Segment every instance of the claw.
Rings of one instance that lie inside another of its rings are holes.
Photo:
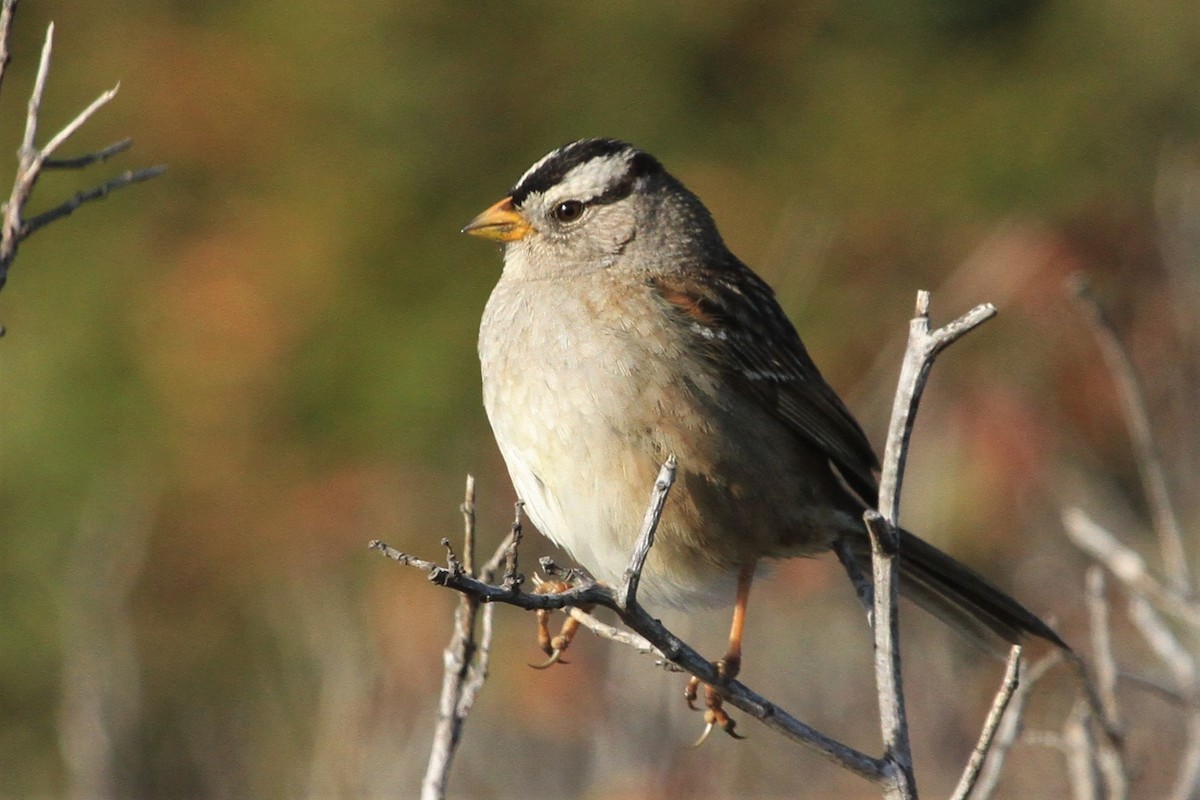
[[[544,670],[557,663],[567,664],[570,663],[562,658],[563,650],[559,649],[553,649],[549,657],[546,661],[539,663],[531,663],[527,665],[534,669],[540,670]]]
[[[699,747],[705,743],[715,728],[719,727],[731,737],[737,740],[745,739],[746,737],[736,732],[736,722],[725,713],[723,709],[719,706],[709,708],[705,713],[706,724],[703,732],[692,746]]]
[[[692,747],[699,747],[704,744],[710,735],[714,727],[714,723],[710,722],[705,725],[705,728],[700,736],[692,745]]]
[[[688,682],[685,688],[684,695],[685,701],[688,707],[693,711],[698,711],[701,709],[695,704],[698,697],[698,690],[701,683],[699,679],[693,676]],[[704,737],[701,740],[702,743]]]

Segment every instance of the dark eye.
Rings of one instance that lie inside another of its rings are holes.
[[[575,200],[568,200],[558,204],[553,210],[552,215],[558,222],[569,223],[578,220],[582,215],[584,210],[584,206],[582,202]]]

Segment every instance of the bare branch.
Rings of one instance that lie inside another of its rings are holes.
[[[1145,561],[1139,553],[1123,544],[1107,530],[1093,521],[1079,508],[1069,508],[1062,514],[1065,529],[1072,541],[1089,555],[1101,563],[1134,593],[1141,594],[1159,610],[1184,622],[1196,629],[1200,629],[1200,604],[1168,589],[1149,570]]]
[[[675,479],[677,464],[675,456],[671,455],[661,467],[654,485],[650,501],[644,516],[643,523],[632,554],[630,563],[625,572],[623,583],[618,595],[619,602],[623,607],[628,607],[636,603],[636,594],[646,559],[653,544],[656,530],[665,506],[666,499]]]
[[[28,101],[26,123],[20,154],[22,158],[32,158],[36,152],[35,142],[40,115],[40,107],[44,96],[53,44],[54,25],[52,21],[48,26],[40,56],[34,86]]]
[[[988,800],[998,786],[1008,752],[1015,743],[1021,731],[1021,721],[1025,705],[1035,686],[1047,672],[1062,660],[1062,651],[1056,650],[1027,668],[1022,664],[1019,668],[1017,685],[1010,700],[1008,713],[1003,715],[989,755],[976,785],[973,800]]]
[[[158,165],[150,168],[127,171],[94,188],[78,192],[69,199],[58,206],[36,216],[25,223],[20,232],[20,240],[24,240],[38,230],[57,220],[70,215],[81,206],[90,201],[102,199],[118,189],[157,177],[166,171],[166,165]]]
[[[1148,415],[1131,358],[1121,342],[1114,325],[1092,292],[1084,276],[1080,275],[1070,281],[1071,293],[1083,310],[1118,389],[1138,468],[1149,503],[1154,529],[1158,537],[1163,565],[1170,586],[1184,595],[1191,591],[1191,578],[1179,522],[1170,498],[1165,471],[1153,435]]]
[[[463,593],[455,614],[453,635],[443,654],[444,669],[438,721],[435,727],[430,757],[422,784],[421,800],[440,800],[444,797],[451,764],[461,738],[462,727],[486,678],[492,634],[492,606],[483,608],[482,636],[476,637],[476,619],[480,602],[470,595]],[[470,574],[474,566],[475,534],[475,484],[473,476],[467,476],[464,502],[461,507],[464,520],[464,569]],[[507,544],[503,542],[492,563],[499,564]]]
[[[76,169],[85,167],[95,163],[103,162],[110,158],[131,148],[133,142],[132,138],[125,138],[99,151],[72,158],[58,159],[52,159],[48,158],[43,161],[43,169]]]
[[[51,155],[71,136],[101,108],[115,97],[119,89],[119,83],[113,88],[102,93],[70,121],[41,148],[41,157],[43,161]]]
[[[1076,800],[1102,800],[1101,785],[1097,769],[1093,732],[1089,724],[1090,714],[1086,703],[1081,701],[1076,703],[1064,726],[1062,740],[1067,763],[1067,775]]]
[[[898,614],[897,535],[895,529],[876,511],[868,509],[863,516],[871,539],[874,586],[874,664],[880,712],[880,722],[885,751],[885,759],[892,767],[892,784],[886,787],[885,798],[916,798],[917,794],[904,700],[900,659]]]
[[[917,793],[903,695],[897,607],[898,584],[896,563],[898,544],[897,532],[903,477],[911,435],[922,392],[935,359],[943,349],[995,314],[995,308],[989,304],[979,306],[940,329],[930,332],[929,293],[922,291],[917,293],[916,314],[910,323],[908,344],[898,380],[883,461],[877,511],[867,511],[863,516],[872,542],[875,672],[880,711],[881,731],[885,746],[885,760],[894,766],[886,795],[895,798],[915,798]],[[848,563],[838,552],[853,580],[853,559]],[[855,585],[861,599],[865,590]]]
[[[54,27],[52,22],[47,29],[33,88],[28,101],[26,121],[21,145],[18,152],[18,166],[8,200],[3,206],[0,224],[0,288],[4,284],[20,243],[45,225],[69,215],[86,202],[102,198],[120,188],[155,177],[166,170],[163,166],[127,171],[91,189],[79,192],[61,204],[27,221],[23,220],[24,209],[44,168],[80,168],[106,159],[129,148],[130,140],[123,140],[94,153],[71,159],[54,160],[49,157],[95,114],[115,96],[117,87],[102,93],[60,130],[39,150],[36,143],[39,122],[53,49]],[[9,57],[7,42],[16,1],[6,0],[0,12],[0,81]]]
[[[565,610],[571,617],[600,637],[627,646],[644,655],[654,655],[662,659],[666,658],[646,638],[632,631],[625,630],[602,622],[592,614],[588,613],[577,607],[571,607]],[[673,671],[681,671],[674,665],[664,660],[664,666],[674,667]]]
[[[1099,702],[1099,710],[1103,717],[1103,723],[1106,729],[1119,732],[1122,726],[1120,713],[1116,697],[1117,667],[1112,646],[1109,623],[1109,606],[1105,596],[1105,584],[1103,568],[1093,564],[1086,573],[1086,603],[1089,611],[1096,691]]]
[[[736,680],[723,680],[713,664],[671,632],[635,602],[622,606],[625,589],[619,592],[588,579],[565,592],[538,594],[522,592],[516,584],[497,586],[470,575],[456,562],[443,567],[401,552],[379,541],[372,541],[370,546],[397,561],[425,572],[431,581],[463,593],[482,603],[500,602],[526,609],[554,609],[588,604],[603,606],[616,612],[624,624],[647,641],[666,661],[712,685],[719,685],[726,702],[759,720],[768,727],[793,741],[809,748],[842,767],[872,782],[883,785],[893,781],[894,766],[886,760],[873,758],[823,734],[800,721]],[[510,560],[511,540],[503,544],[495,560]],[[653,535],[648,526],[642,531],[645,536]],[[657,492],[651,504],[658,501]]]
[[[918,292],[916,307],[917,314],[910,322],[909,344],[902,366],[889,427],[880,484],[879,507],[881,514],[895,526],[899,518],[899,501],[908,446],[921,394],[936,356],[946,347],[996,314],[996,308],[990,304],[981,304],[954,321],[931,333],[929,329],[929,292]]]
[[[1001,721],[1013,696],[1020,684],[1021,660],[1021,647],[1013,644],[1008,658],[1005,673],[983,727],[976,745],[950,800],[967,800],[979,779],[982,768],[999,730]]]
[[[14,16],[19,0],[4,0],[0,10],[0,88],[2,86],[7,67],[11,60],[11,55],[8,45]]]

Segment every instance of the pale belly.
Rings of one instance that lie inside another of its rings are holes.
[[[754,412],[731,405],[725,388],[704,380],[705,371],[685,345],[654,334],[651,321],[626,312],[600,315],[585,295],[561,290],[549,302],[541,286],[535,315],[521,286],[500,284],[489,301],[484,321],[500,334],[480,344],[485,408],[517,492],[532,523],[602,582],[621,582],[660,466],[670,454],[679,460],[679,471],[641,585],[647,602],[678,606],[732,600],[737,571],[760,558],[812,554],[826,550],[836,529],[853,522],[821,501],[827,487],[810,479],[820,459],[756,420]],[[652,367],[666,363],[683,368],[668,371]],[[545,335],[547,329],[566,333]]]

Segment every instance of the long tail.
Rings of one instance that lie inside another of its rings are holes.
[[[977,572],[907,531],[900,530],[900,593],[971,639],[985,643],[989,641],[989,633],[1016,645],[1025,635],[1038,636],[1070,652],[1070,647],[1041,619]],[[869,550],[863,554],[869,562]]]

